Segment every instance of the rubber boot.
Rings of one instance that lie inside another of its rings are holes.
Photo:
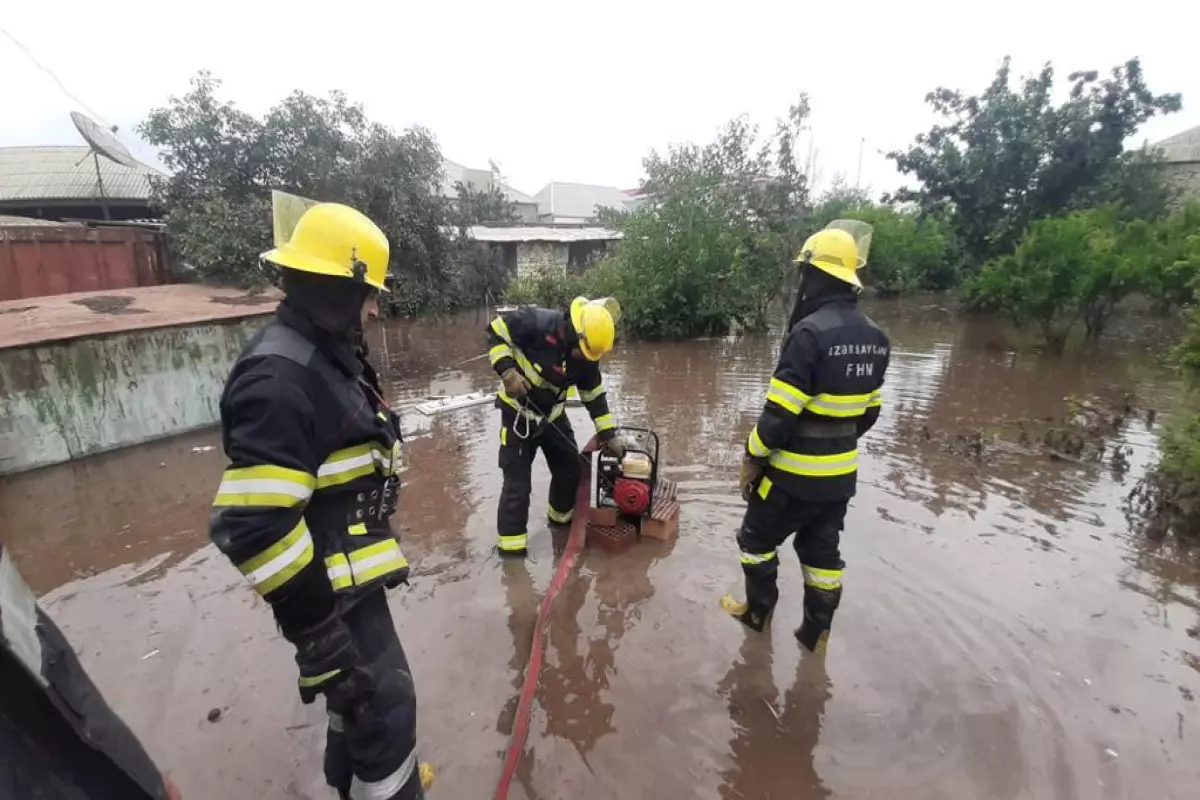
[[[801,627],[795,631],[795,635],[801,646],[810,652],[820,655],[825,653],[835,611],[840,603],[842,588],[830,589],[822,589],[806,584],[804,602],[804,618]]]
[[[751,630],[761,633],[769,631],[771,618],[773,614],[773,609],[753,609],[746,603],[738,600],[730,593],[721,598],[720,604],[722,609]]]

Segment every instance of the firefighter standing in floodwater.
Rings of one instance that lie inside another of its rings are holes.
[[[762,412],[747,441],[740,479],[742,494],[749,504],[737,538],[746,587],[745,603],[728,594],[720,601],[723,608],[753,631],[767,630],[777,599],[778,548],[793,532],[805,582],[803,623],[795,635],[806,650],[823,652],[842,593],[843,562],[838,548],[849,501],[857,489],[858,439],[876,423],[881,409],[880,391],[889,360],[890,343],[886,335],[857,308],[862,285],[856,271],[864,265],[870,239],[870,225],[839,220],[808,239],[797,258],[801,270],[800,290]],[[838,224],[860,233],[857,239]]]
[[[362,326],[378,314],[378,293],[385,290],[390,248],[382,231],[361,213],[340,204],[320,203],[304,212],[287,242],[262,256],[266,262],[282,268],[283,299],[274,322],[249,342],[229,376],[220,404],[224,449],[230,461],[213,504],[211,538],[270,605],[282,634],[296,647],[300,697],[305,704],[324,694],[329,719],[325,760],[325,779],[344,798],[355,800],[419,800],[432,772],[416,761],[416,697],[410,670],[391,615],[385,589],[407,581],[408,565],[389,526],[398,502],[401,437],[399,421],[382,397],[377,378],[366,358]]]
[[[552,474],[547,515],[550,524],[567,525],[572,520],[581,467],[575,436],[565,412],[568,388],[575,386],[592,419],[600,446],[620,456],[624,449],[608,406],[606,393],[598,362],[613,347],[620,306],[613,298],[590,300],[576,297],[567,313],[545,308],[523,308],[496,316],[487,329],[489,358],[502,383],[495,402],[501,413],[499,465],[504,477],[497,513],[498,549],[502,555],[523,557],[527,552],[528,520],[532,463],[538,449],[543,451]]]

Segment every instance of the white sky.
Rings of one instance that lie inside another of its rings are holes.
[[[418,122],[433,130],[447,158],[481,169],[493,158],[514,186],[532,195],[551,179],[633,187],[641,175],[641,158],[652,148],[682,141],[707,142],[722,122],[742,112],[769,126],[803,90],[811,96],[818,169],[824,184],[839,171],[854,182],[861,138],[865,138],[861,183],[879,193],[903,182],[880,152],[904,145],[932,122],[923,95],[940,84],[975,92],[982,90],[1005,54],[1012,54],[1017,73],[1033,72],[1050,59],[1062,80],[1075,69],[1107,69],[1139,55],[1152,91],[1183,93],[1183,112],[1150,122],[1136,139],[1156,141],[1200,123],[1200,74],[1194,54],[1200,11],[1190,1],[1146,0],[1113,8],[1051,0],[981,5],[940,0],[816,4],[794,1],[721,3],[611,0],[605,3],[540,2],[504,3],[448,0],[314,3],[310,14],[301,3],[207,0],[178,7],[168,2],[59,2],[38,4],[7,0],[0,23],[104,121],[120,125],[121,137],[136,155],[153,163],[153,151],[132,134],[148,110],[185,91],[189,77],[204,67],[223,79],[225,96],[257,115],[295,87],[318,94],[337,87],[364,104],[370,117],[399,129]],[[82,108],[0,32],[0,145],[79,143],[67,112]]]

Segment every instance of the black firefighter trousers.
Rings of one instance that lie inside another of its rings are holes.
[[[529,437],[522,439],[514,432],[515,411],[502,406],[499,458],[503,479],[497,514],[498,546],[502,555],[522,556],[526,553],[532,465],[538,449],[543,452],[551,474],[547,518],[553,524],[569,524],[572,519],[579,480],[582,472],[579,453],[572,427],[565,413],[552,422],[543,422],[540,426],[531,423]],[[515,429],[525,433],[524,420]]]
[[[778,601],[777,577],[779,564],[778,549],[794,532],[793,545],[801,563],[805,584],[804,609],[804,625],[797,635],[810,651],[827,637],[842,591],[842,573],[845,566],[840,554],[840,538],[848,506],[848,499],[820,502],[791,497],[776,487],[771,487],[764,498],[758,491],[752,494],[737,539],[746,586],[746,599],[749,613],[768,621]]]
[[[363,663],[368,665],[377,682],[373,697],[353,708],[328,707],[329,718],[324,769],[327,783],[337,790],[342,800],[420,800],[425,797],[421,786],[416,750],[416,696],[410,669],[390,612],[385,591],[379,587],[342,612],[342,616],[354,637]]]

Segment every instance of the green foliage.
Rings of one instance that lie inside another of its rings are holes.
[[[457,230],[451,253],[452,305],[475,306],[493,304],[504,292],[512,276],[505,265],[501,249],[473,239],[469,236],[469,227],[481,224],[502,224],[515,221],[517,217],[515,204],[508,200],[498,185],[497,179],[487,191],[478,191],[461,183],[456,184],[456,200],[451,209],[451,216]]]
[[[1120,300],[1139,292],[1166,306],[1187,302],[1194,296],[1196,276],[1200,273],[1200,209],[1193,205],[1161,221],[1123,220],[1120,207],[1112,206],[1039,220],[1031,226],[1013,253],[988,262],[966,286],[969,306],[1000,311],[1018,325],[1036,324],[1052,350],[1061,350],[1075,323],[1082,322],[1087,340],[1097,340]]]
[[[726,332],[732,324],[753,328],[766,327],[770,305],[795,278],[791,261],[808,232],[808,182],[795,163],[793,147],[808,114],[808,101],[803,95],[770,137],[763,137],[742,118],[729,122],[711,144],[673,146],[664,156],[654,151],[644,161],[646,176],[642,187],[651,199],[632,213],[604,213],[601,220],[621,231],[623,238],[613,257],[584,275],[592,294],[613,294],[622,302],[624,326],[633,335],[647,337],[681,337]]]
[[[260,285],[273,277],[259,268],[256,256],[271,245],[270,189],[278,189],[318,200],[344,202],[362,211],[385,230],[391,245],[392,305],[402,312],[446,308],[451,304],[451,240],[444,231],[450,220],[448,202],[438,194],[442,178],[442,158],[432,135],[418,127],[399,133],[367,119],[362,108],[337,91],[322,99],[297,91],[275,106],[260,120],[217,98],[218,81],[205,71],[193,78],[188,93],[151,112],[138,131],[159,149],[171,176],[153,183],[154,200],[163,211],[178,263],[201,279],[245,286]]]
[[[591,275],[583,276],[547,272],[514,280],[508,287],[504,294],[505,302],[516,305],[532,305],[549,308],[565,309],[575,297],[588,294]]]
[[[1074,209],[1135,199],[1159,213],[1166,205],[1152,195],[1163,193],[1156,170],[1140,169],[1137,156],[1123,154],[1123,143],[1140,125],[1157,114],[1179,110],[1179,94],[1153,95],[1145,85],[1139,59],[1131,59],[1101,80],[1095,71],[1072,73],[1068,100],[1056,106],[1052,101],[1054,71],[1048,63],[1039,74],[1024,79],[1018,92],[1010,88],[1010,65],[1007,57],[990,85],[981,95],[971,96],[945,88],[936,89],[925,99],[947,121],[918,136],[907,150],[889,153],[900,171],[919,180],[920,189],[901,189],[895,199],[916,202],[926,212],[946,212],[967,254],[976,264],[1011,252],[1033,221]]]
[[[838,218],[856,219],[870,223],[874,228],[868,263],[860,275],[867,289],[892,295],[923,291],[936,291],[949,289],[957,285],[961,258],[953,231],[946,222],[934,216],[899,210],[839,195],[832,195],[825,198],[813,211],[813,229],[819,228]]]

